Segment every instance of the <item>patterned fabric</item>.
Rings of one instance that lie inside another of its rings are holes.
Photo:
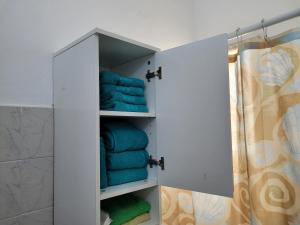
[[[161,189],[162,211],[162,215],[163,225],[177,225],[182,224],[186,225],[191,224],[195,224],[194,211],[194,206],[193,202],[192,193],[191,191],[182,190],[168,187],[162,187]]]
[[[294,30],[274,38],[267,43],[258,37],[242,44],[238,55],[229,57],[231,106],[234,182],[234,199],[166,187],[162,187],[162,199],[163,221],[164,225],[270,225],[300,225],[300,219],[300,31]]]

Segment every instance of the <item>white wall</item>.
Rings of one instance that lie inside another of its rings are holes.
[[[51,78],[52,74],[52,53],[94,28],[98,27],[143,42],[165,49],[191,41],[193,36],[193,17],[191,16],[193,0],[153,0],[149,1],[143,0],[47,0],[0,0],[0,105],[40,105],[50,106],[52,102],[52,83]]]
[[[143,0],[0,0],[0,105],[40,105],[50,106],[52,102],[52,85],[51,80],[52,66],[51,57],[54,52],[95,27],[101,28],[143,42],[165,49],[183,44],[194,40],[201,39],[221,33],[225,33],[233,31],[238,27],[250,25],[259,21],[262,17],[269,18],[296,8],[300,7],[300,0],[229,0],[225,1],[215,0],[153,0],[149,1]]]
[[[300,8],[300,0],[225,0],[194,0],[194,14],[197,27],[195,37],[197,39],[201,39],[222,33],[227,33],[235,31],[237,27],[244,27],[261,21],[262,18],[271,18],[280,14],[285,13],[297,8]],[[287,25],[285,29],[289,29],[296,24],[295,23]],[[300,26],[299,21],[298,22],[298,26]]]

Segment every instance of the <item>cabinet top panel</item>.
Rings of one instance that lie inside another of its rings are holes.
[[[156,52],[160,51],[160,49],[140,42],[121,36],[98,28],[96,28],[72,42],[70,44],[54,53],[54,57],[64,52],[65,51],[81,42],[87,38],[95,34],[99,36],[99,41],[103,43],[103,52],[107,52],[106,48],[107,49],[116,49],[123,46],[123,49],[126,44],[132,47],[133,51],[130,51],[131,54],[133,54],[132,58],[137,57],[135,58],[155,53]]]

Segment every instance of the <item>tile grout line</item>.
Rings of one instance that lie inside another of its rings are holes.
[[[18,215],[12,217],[8,217],[6,218],[0,219],[0,222],[3,221],[11,219],[13,219],[17,218],[21,216],[24,216],[39,212],[40,211],[48,209],[52,209],[53,211],[53,206],[54,205],[43,208],[30,211],[26,211]]]
[[[32,157],[21,159],[10,160],[4,161],[0,161],[0,165],[2,163],[6,163],[15,162],[27,160],[39,159],[48,158],[54,158],[54,155],[50,155],[48,156],[44,156]]]
[[[22,104],[0,104],[0,107],[4,107],[17,108],[28,108],[39,109],[37,108],[46,109],[53,109],[53,105],[52,104],[50,105],[38,105]]]

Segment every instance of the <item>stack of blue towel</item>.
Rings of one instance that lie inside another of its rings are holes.
[[[100,138],[100,188],[102,189],[107,187],[108,185],[107,181],[106,162],[106,151],[103,138],[101,136]]]
[[[111,186],[141,180],[147,179],[148,175],[146,166],[148,165],[149,155],[145,149],[148,144],[148,138],[145,132],[124,121],[112,122],[108,122],[103,125],[104,128],[103,133],[103,140],[105,144],[100,146],[100,152],[104,151],[106,155],[102,158],[100,163],[101,165],[101,188],[105,188],[107,186]],[[102,165],[105,165],[106,169],[102,167]],[[102,162],[103,159],[106,162]],[[103,153],[100,155],[103,156]]]
[[[143,80],[135,78],[129,78],[121,75],[114,72],[108,71],[101,71],[100,74],[100,108],[104,110],[118,111],[139,112],[148,112],[148,110],[144,94],[144,90],[145,86]]]

